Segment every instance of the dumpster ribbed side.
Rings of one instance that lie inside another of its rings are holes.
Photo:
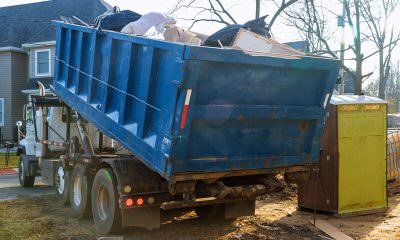
[[[56,67],[56,73],[53,84],[54,90],[61,99],[75,109],[104,133],[118,141],[126,148],[131,151],[151,168],[163,175],[165,168],[165,163],[161,147],[164,137],[169,135],[172,126],[178,88],[174,82],[182,79],[182,57],[184,46],[171,44],[151,45],[145,39],[135,38],[112,32],[105,32],[101,33],[93,29],[69,25],[59,24],[57,34]]]

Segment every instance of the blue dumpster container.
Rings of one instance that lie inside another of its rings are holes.
[[[327,58],[308,56],[285,58],[269,56],[256,56],[237,50],[192,46],[107,31],[99,32],[92,28],[58,22],[53,22],[57,27],[57,41],[55,61],[55,74],[52,86],[54,92],[60,99],[73,108],[106,135],[116,140],[147,166],[168,180],[188,180],[263,173],[276,169],[310,165],[318,162],[321,135],[324,126],[325,106],[329,101],[338,72],[339,64],[337,60]]]

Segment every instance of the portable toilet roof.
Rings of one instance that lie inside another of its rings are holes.
[[[362,95],[334,95],[331,97],[330,104],[335,105],[354,104],[386,104],[387,102],[381,99],[374,97]]]

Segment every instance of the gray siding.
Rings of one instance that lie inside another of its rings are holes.
[[[50,65],[50,76],[45,76],[48,77],[53,77],[54,71],[54,62],[55,50],[55,46],[45,46],[47,47],[43,47],[31,48],[29,51],[29,78],[39,78],[44,76],[36,76],[35,73],[35,65],[36,63],[35,54],[36,56],[35,51],[38,50],[50,49],[50,54],[51,58]]]
[[[5,52],[0,52],[0,98],[4,98],[4,126],[0,128],[5,140],[13,138],[13,134],[11,126],[15,124],[12,124],[11,111],[12,113],[11,104],[12,101],[11,96],[11,74],[12,76],[11,69],[11,51]]]
[[[12,91],[12,101],[11,105],[12,109],[11,119],[14,128],[16,121],[23,121],[23,106],[26,102],[27,96],[21,92],[25,87],[27,83],[28,75],[28,58],[27,54],[15,52],[13,52],[11,58],[12,66],[11,64],[12,78],[12,82],[11,87]]]
[[[0,98],[4,98],[4,126],[2,128],[3,139],[12,141],[14,138],[15,121],[22,120],[22,111],[23,105],[26,101],[26,95],[21,92],[27,82],[27,63],[28,59],[26,54],[13,51],[6,51],[4,52],[0,52]]]

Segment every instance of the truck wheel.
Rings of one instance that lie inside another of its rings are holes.
[[[59,201],[64,205],[68,205],[69,203],[69,199],[70,173],[69,171],[65,171],[65,167],[63,162],[59,161],[57,166],[56,175],[56,190]]]
[[[19,182],[22,187],[31,187],[34,185],[35,177],[33,176],[27,176],[26,171],[25,164],[23,160],[24,160],[25,156],[23,155],[21,155],[19,161]]]
[[[197,207],[196,206],[195,211],[198,217],[205,220],[218,219],[223,219],[224,217],[224,205],[222,204],[218,204],[214,205],[209,205]]]
[[[117,185],[112,169],[108,168],[104,168],[99,170],[96,175],[93,183],[92,194],[92,211],[95,224],[98,231],[104,234],[113,233],[118,232],[121,228],[121,212],[119,208],[118,201],[118,196]]]
[[[85,167],[81,163],[77,163],[74,167],[72,172],[69,186],[70,188],[69,194],[70,196],[70,204],[74,213],[78,218],[82,218],[89,217],[91,211],[90,206],[90,202],[91,182],[88,176],[85,176]]]

